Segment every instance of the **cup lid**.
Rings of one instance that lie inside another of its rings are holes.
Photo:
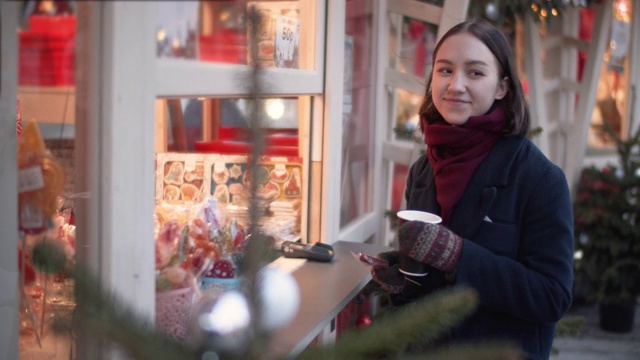
[[[402,219],[408,221],[421,221],[429,223],[437,224],[442,222],[441,217],[435,214],[423,211],[413,210],[402,210],[397,213],[397,216]]]

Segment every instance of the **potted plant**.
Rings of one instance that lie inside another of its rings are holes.
[[[616,133],[607,121],[600,128],[615,142],[619,164],[607,166],[601,169],[592,166],[583,169],[577,188],[574,205],[575,227],[576,259],[575,265],[577,286],[584,286],[589,289],[589,298],[598,302],[600,313],[600,327],[605,330],[617,332],[627,332],[632,329],[637,297],[640,291],[640,128],[623,141]]]

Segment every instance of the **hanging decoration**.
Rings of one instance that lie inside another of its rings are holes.
[[[496,21],[499,19],[500,13],[496,3],[492,2],[490,2],[486,4],[485,9],[485,14],[484,14],[486,18],[492,21]]]
[[[629,0],[616,0],[614,3],[614,15],[612,21],[609,44],[609,57],[607,66],[611,70],[613,70],[620,74],[624,72],[625,61],[628,55],[629,51],[631,35],[631,14]]]
[[[470,18],[482,18],[500,26],[511,27],[515,24],[516,19],[531,15],[538,21],[543,21],[547,18],[561,16],[565,9],[575,7],[587,7],[602,0],[535,0],[531,1],[517,0],[480,0],[478,1],[470,1],[468,14]]]

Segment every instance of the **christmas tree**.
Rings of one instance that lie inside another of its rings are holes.
[[[576,246],[578,257],[576,261],[576,282],[589,289],[590,299],[602,302],[632,302],[640,292],[640,128],[636,128],[634,133],[624,140],[615,132],[607,120],[599,129],[615,142],[619,164],[605,166],[601,169],[594,166],[583,169],[577,188],[576,197],[574,206]]]

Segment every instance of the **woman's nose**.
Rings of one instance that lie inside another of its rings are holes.
[[[451,91],[460,92],[464,91],[465,87],[464,78],[460,73],[455,73],[451,76],[449,84],[449,90]]]

